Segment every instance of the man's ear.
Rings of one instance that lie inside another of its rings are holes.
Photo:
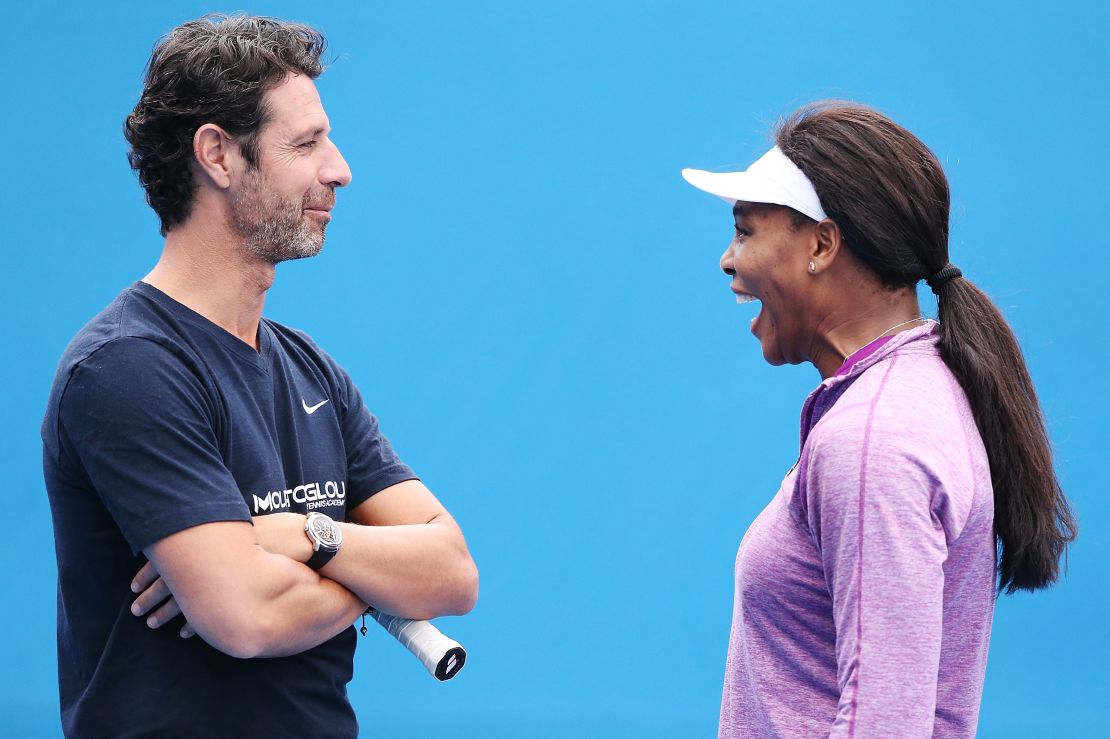
[[[844,245],[843,236],[839,226],[832,220],[827,218],[817,223],[810,261],[817,268],[810,271],[823,271],[833,264]]]
[[[231,166],[238,153],[232,144],[231,139],[222,128],[214,124],[206,123],[198,128],[193,137],[194,160],[200,172],[218,189],[227,189],[231,182]]]

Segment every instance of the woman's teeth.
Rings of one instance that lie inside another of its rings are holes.
[[[757,300],[757,298],[753,295],[741,293],[736,295],[736,302],[739,304],[750,302]]]

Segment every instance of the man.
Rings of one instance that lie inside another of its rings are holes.
[[[412,619],[466,613],[477,599],[477,572],[456,522],[392,450],[348,375],[305,334],[260,317],[278,262],[319,253],[337,189],[351,182],[350,170],[329,136],[329,124],[313,81],[321,72],[322,35],[305,26],[259,17],[209,17],[175,28],[154,50],[141,99],[125,124],[131,161],[161,222],[165,248],[155,268],[79,331],[60,362],[43,426],[45,476],[54,519],[59,572],[59,669],[63,728],[69,736],[357,736],[358,725],[346,696],[355,642],[353,623],[368,605]]]

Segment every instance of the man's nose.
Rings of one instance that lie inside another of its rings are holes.
[[[352,174],[344,158],[335,144],[329,140],[330,150],[327,162],[321,172],[321,179],[327,184],[333,187],[340,187],[347,186],[352,181]]]

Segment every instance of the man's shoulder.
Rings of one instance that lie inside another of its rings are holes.
[[[75,369],[92,361],[110,360],[127,363],[173,360],[182,353],[174,349],[179,343],[174,340],[174,331],[135,285],[123,291],[78,331],[71,340],[60,358],[55,377],[55,383],[64,382]]]
[[[62,424],[63,405],[72,412],[85,413],[92,405],[115,406],[123,414],[123,400],[132,399],[136,404],[149,403],[153,389],[195,384],[196,366],[182,347],[174,342],[171,332],[160,329],[151,315],[151,309],[132,287],[121,293],[77,332],[60,358],[49,393],[41,431],[43,440],[49,450],[59,445],[58,434]]]
[[[78,364],[106,344],[122,335],[125,310],[130,297],[130,288],[123,291],[98,313],[89,320],[71,339],[63,353],[59,363],[59,371]]]

